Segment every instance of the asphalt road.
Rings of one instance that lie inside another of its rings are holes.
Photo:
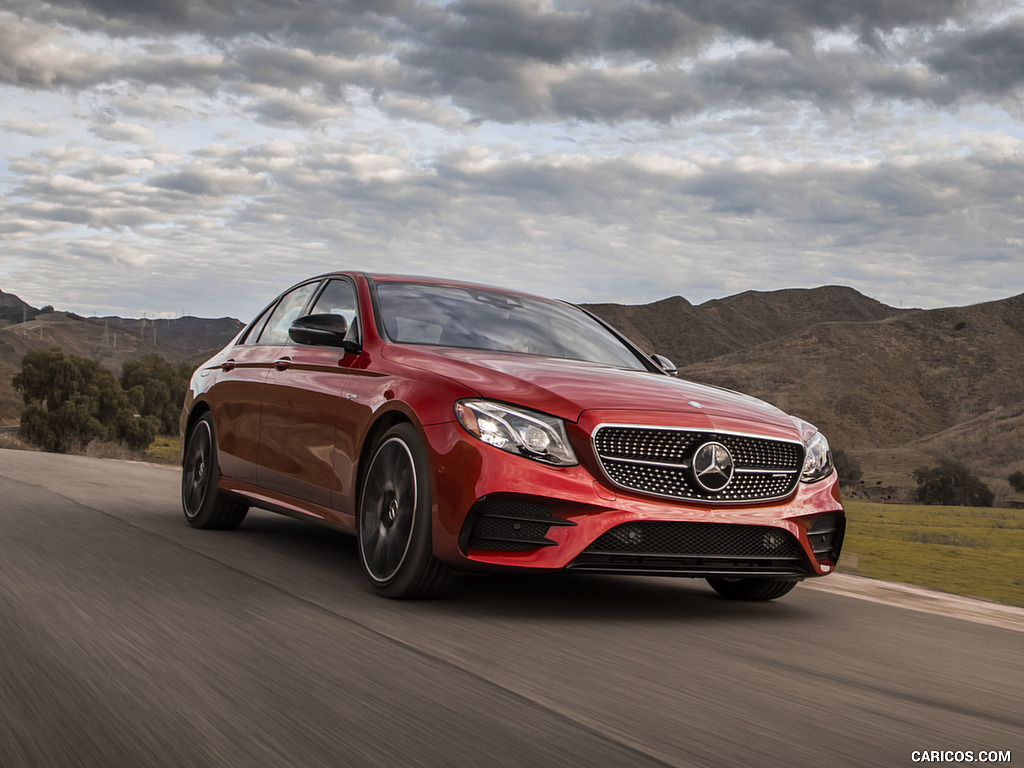
[[[256,512],[235,532],[202,532],[187,527],[177,501],[178,470],[159,466],[0,450],[0,766],[686,766],[912,766],[914,750],[1011,750],[1015,762],[1024,762],[1024,633],[834,594],[804,585],[774,604],[746,604],[721,601],[703,582],[592,576],[466,578],[445,601],[402,603],[377,598],[363,582],[354,540],[333,530]]]

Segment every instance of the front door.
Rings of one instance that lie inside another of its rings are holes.
[[[334,465],[339,410],[348,377],[344,364],[345,350],[339,347],[300,345],[288,338],[285,326],[285,344],[280,350],[263,389],[258,479],[260,487],[327,508],[331,508],[332,492],[336,484]],[[355,315],[355,290],[350,280],[338,278],[328,281],[313,302],[307,314],[339,314],[353,323]]]

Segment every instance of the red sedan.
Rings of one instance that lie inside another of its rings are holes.
[[[800,580],[834,571],[846,523],[827,441],[813,426],[749,396],[679,380],[669,360],[649,356],[598,318],[570,304],[479,285],[400,276],[336,273],[306,280],[283,293],[191,379],[181,419],[183,454],[182,502],[187,521],[196,528],[235,528],[251,506],[338,525],[357,534],[362,565],[372,586],[387,597],[412,598],[438,594],[459,570],[508,568],[702,577],[723,597],[762,601],[785,595]]]

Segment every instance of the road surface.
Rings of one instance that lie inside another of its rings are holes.
[[[1014,762],[1024,764],[1024,634],[1010,624],[995,626],[833,593],[804,584],[776,603],[734,604],[718,598],[702,581],[594,576],[464,578],[446,600],[394,603],[371,594],[360,572],[354,539],[330,529],[256,512],[235,532],[191,530],[180,513],[175,467],[0,450],[0,766],[591,766],[904,766],[921,750],[1010,751]]]

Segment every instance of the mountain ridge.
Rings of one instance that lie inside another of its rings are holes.
[[[991,477],[1001,477],[1024,466],[1024,294],[968,306],[931,309],[896,309],[843,285],[816,288],[750,291],[694,305],[680,295],[643,305],[590,304],[583,307],[616,327],[648,351],[666,355],[678,365],[680,377],[753,394],[819,426],[835,447],[856,451],[905,448],[931,455],[958,458]],[[157,351],[172,362],[200,361],[234,337],[243,324],[232,318],[123,319],[118,317],[88,318],[20,306],[18,297],[0,292],[0,307],[30,320],[0,324],[0,422],[13,423],[20,413],[21,401],[9,384],[27,350],[57,346],[66,352],[96,359],[118,374],[124,361]]]
[[[680,363],[691,363],[709,359],[772,340],[820,322],[844,320],[862,322],[884,319],[912,310],[895,309],[844,286],[824,286],[810,289],[785,289],[773,291],[746,291],[739,294],[694,305],[679,295],[645,305],[587,304],[581,305],[612,324],[649,351],[657,351]]]

